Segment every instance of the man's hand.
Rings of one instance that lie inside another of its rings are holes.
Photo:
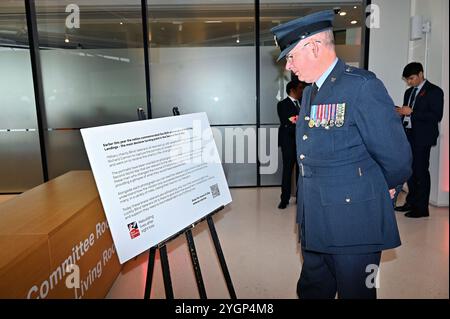
[[[390,198],[393,199],[395,195],[396,191],[395,189],[391,189],[389,190],[390,196]]]
[[[403,106],[401,107],[397,107],[396,110],[400,115],[404,116],[408,116],[412,113],[412,109],[408,106]]]

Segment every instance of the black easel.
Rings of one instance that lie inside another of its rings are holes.
[[[237,299],[225,259],[212,217],[216,213],[223,209],[223,205],[211,213],[169,238],[163,241],[149,250],[149,255],[145,289],[144,295],[144,299],[149,299],[151,294],[151,290],[155,259],[156,249],[159,249],[164,283],[166,299],[173,299],[174,297],[172,285],[166,244],[180,235],[184,233],[187,241],[195,275],[200,297],[202,299],[207,299],[206,291],[203,280],[191,229],[200,222],[207,220],[208,226],[221,267],[231,299]],[[139,120],[147,119],[146,118],[143,108],[138,108],[138,116]],[[174,107],[172,110],[174,116],[180,115],[178,107]]]
[[[201,299],[207,299],[206,291],[202,277],[201,271],[191,230],[194,226],[203,221],[207,220],[208,225],[215,248],[231,299],[237,299],[236,294],[232,282],[221,246],[214,224],[212,217],[213,215],[224,208],[224,205],[195,223],[179,232],[156,246],[150,248],[149,255],[144,299],[150,298],[156,250],[159,249],[160,253],[164,284],[166,296],[167,299],[173,299],[174,297],[171,280],[169,264],[167,256],[167,243],[184,233],[186,237],[195,274],[199,294]]]

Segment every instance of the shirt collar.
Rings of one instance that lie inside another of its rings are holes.
[[[295,99],[289,95],[288,96],[292,102],[294,102],[295,105],[295,101],[299,101],[296,99]]]
[[[336,58],[332,64],[330,66],[322,75],[319,79],[315,82],[319,90],[325,81],[336,65],[338,61],[338,58]]]
[[[416,95],[419,93],[427,80],[425,79],[420,85],[415,88],[417,88]]]

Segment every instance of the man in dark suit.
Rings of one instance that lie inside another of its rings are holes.
[[[403,77],[410,87],[404,94],[403,106],[396,109],[402,118],[408,140],[411,147],[413,158],[413,165],[412,163],[413,174],[407,182],[408,186],[408,194],[404,206],[394,208],[405,213],[406,217],[416,218],[429,216],[428,203],[429,205],[430,184],[429,162],[431,147],[436,145],[439,132],[438,124],[441,120],[443,116],[443,108],[444,98],[442,89],[428,81],[424,77],[424,72],[422,64],[415,62],[409,64],[404,68]]]
[[[401,244],[391,199],[393,195],[392,189],[410,176],[412,156],[400,119],[394,110],[395,106],[383,84],[373,73],[347,65],[336,56],[332,26],[335,14],[331,9],[315,13],[280,25],[272,29],[281,51],[279,58],[287,57],[286,69],[295,73],[300,80],[313,84],[304,90],[296,131],[297,158],[300,168],[297,197],[297,221],[299,225],[303,262],[301,273],[297,286],[297,292],[300,298],[335,298],[336,294],[341,298],[376,298],[376,286],[375,278],[383,250],[394,248]]]
[[[296,181],[298,178],[298,167],[296,159],[295,128],[297,117],[299,113],[301,98],[304,86],[304,82],[294,81],[290,81],[286,87],[286,92],[288,96],[277,104],[277,112],[280,120],[280,124],[278,136],[278,146],[281,147],[283,166],[282,174],[281,201],[278,206],[279,209],[285,209],[288,205],[291,194],[291,178],[294,165],[296,166]]]

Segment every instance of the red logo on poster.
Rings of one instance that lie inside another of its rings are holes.
[[[128,224],[128,227],[131,239],[133,239],[139,236],[140,236],[139,228],[138,227],[137,222],[133,222]]]

